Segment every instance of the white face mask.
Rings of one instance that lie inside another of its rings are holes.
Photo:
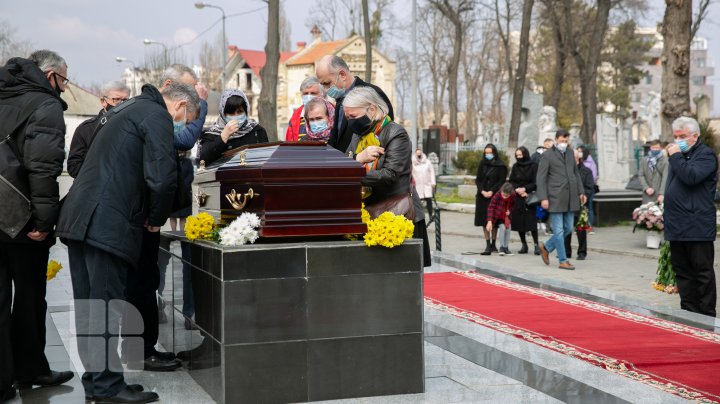
[[[558,143],[556,146],[559,151],[564,152],[567,150],[568,143]]]

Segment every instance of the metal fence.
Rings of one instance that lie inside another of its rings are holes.
[[[468,145],[448,143],[440,144],[439,169],[440,174],[445,175],[451,175],[456,174],[457,170],[454,166],[452,162],[460,151],[473,151],[482,150],[484,146],[479,146],[472,144]]]

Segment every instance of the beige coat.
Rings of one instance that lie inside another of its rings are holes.
[[[419,160],[415,155],[413,158],[413,163],[412,174],[415,184],[418,196],[422,199],[428,198],[432,198],[433,194],[433,188],[436,184],[436,181],[434,169],[432,165],[423,153]]]

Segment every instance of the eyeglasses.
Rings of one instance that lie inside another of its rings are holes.
[[[103,96],[106,100],[111,101],[116,104],[118,104],[124,102],[128,100],[128,98],[112,97]]]
[[[58,76],[62,79],[61,82],[63,85],[67,85],[69,83],[69,79],[60,74],[56,72],[51,72],[55,75]]]

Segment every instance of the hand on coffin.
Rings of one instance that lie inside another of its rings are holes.
[[[236,120],[230,120],[226,125],[223,130],[221,134],[221,138],[224,143],[227,143],[231,135],[237,131],[240,125],[238,121]]]
[[[384,152],[384,148],[377,146],[369,146],[356,156],[356,161],[364,164],[369,163],[379,158]]]

